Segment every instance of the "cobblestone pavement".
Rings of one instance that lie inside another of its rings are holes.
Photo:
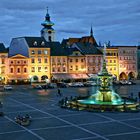
[[[62,97],[56,97],[57,89],[43,90],[35,90],[28,86],[15,86],[12,91],[8,91],[0,92],[0,99],[3,103],[3,107],[1,110],[5,113],[5,117],[0,117],[0,140],[43,140],[140,140],[140,113],[112,113],[105,112],[103,113],[95,113],[83,111],[77,111],[64,109],[60,108],[57,104]],[[74,96],[87,94],[88,88],[64,88],[60,90],[62,91],[63,97],[68,96]],[[18,115],[23,115],[28,114],[32,116],[32,120],[30,125],[26,127],[16,124],[13,118]],[[126,90],[118,89],[119,91],[123,91],[122,94],[126,95],[125,91],[129,90],[129,93],[134,91],[135,97],[137,96],[136,92],[138,92],[139,88],[133,87],[127,87]],[[91,91],[95,89],[90,88],[90,92]],[[131,90],[127,89],[130,88]]]

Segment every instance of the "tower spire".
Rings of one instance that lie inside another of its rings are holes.
[[[48,6],[47,8],[47,15],[48,13]]]
[[[93,33],[92,26],[91,24],[90,36],[93,36]]]

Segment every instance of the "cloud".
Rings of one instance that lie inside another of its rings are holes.
[[[0,31],[0,41],[4,42],[8,46],[12,37],[24,36],[28,35],[35,36],[39,36],[41,28],[41,23],[44,19],[46,12],[46,7],[48,6],[52,21],[55,23],[54,29],[56,30],[56,40],[62,40],[62,38],[73,37],[79,37],[84,36],[89,34],[91,23],[93,26],[95,38],[98,40],[96,41],[102,40],[100,41],[110,40],[114,44],[120,43],[129,45],[130,44],[136,44],[139,39],[140,33],[139,28],[140,22],[139,17],[140,19],[140,8],[139,10],[140,1],[138,0],[133,1],[131,0],[100,0],[41,0],[16,0],[12,1],[6,0],[1,0],[0,5],[1,10],[0,15],[0,24],[1,22]]]

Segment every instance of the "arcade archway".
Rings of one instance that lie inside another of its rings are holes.
[[[48,77],[47,75],[43,75],[41,78],[41,81],[44,81],[49,78]]]
[[[130,72],[128,75],[128,79],[130,80],[135,78],[135,73],[134,72]]]
[[[119,76],[119,80],[127,80],[127,76],[123,71]]]

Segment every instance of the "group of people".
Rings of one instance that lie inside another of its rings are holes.
[[[17,115],[19,116],[15,117],[15,121],[20,124],[23,122],[27,122],[28,121],[29,122],[31,118],[31,115],[30,117],[27,113],[25,116]]]

